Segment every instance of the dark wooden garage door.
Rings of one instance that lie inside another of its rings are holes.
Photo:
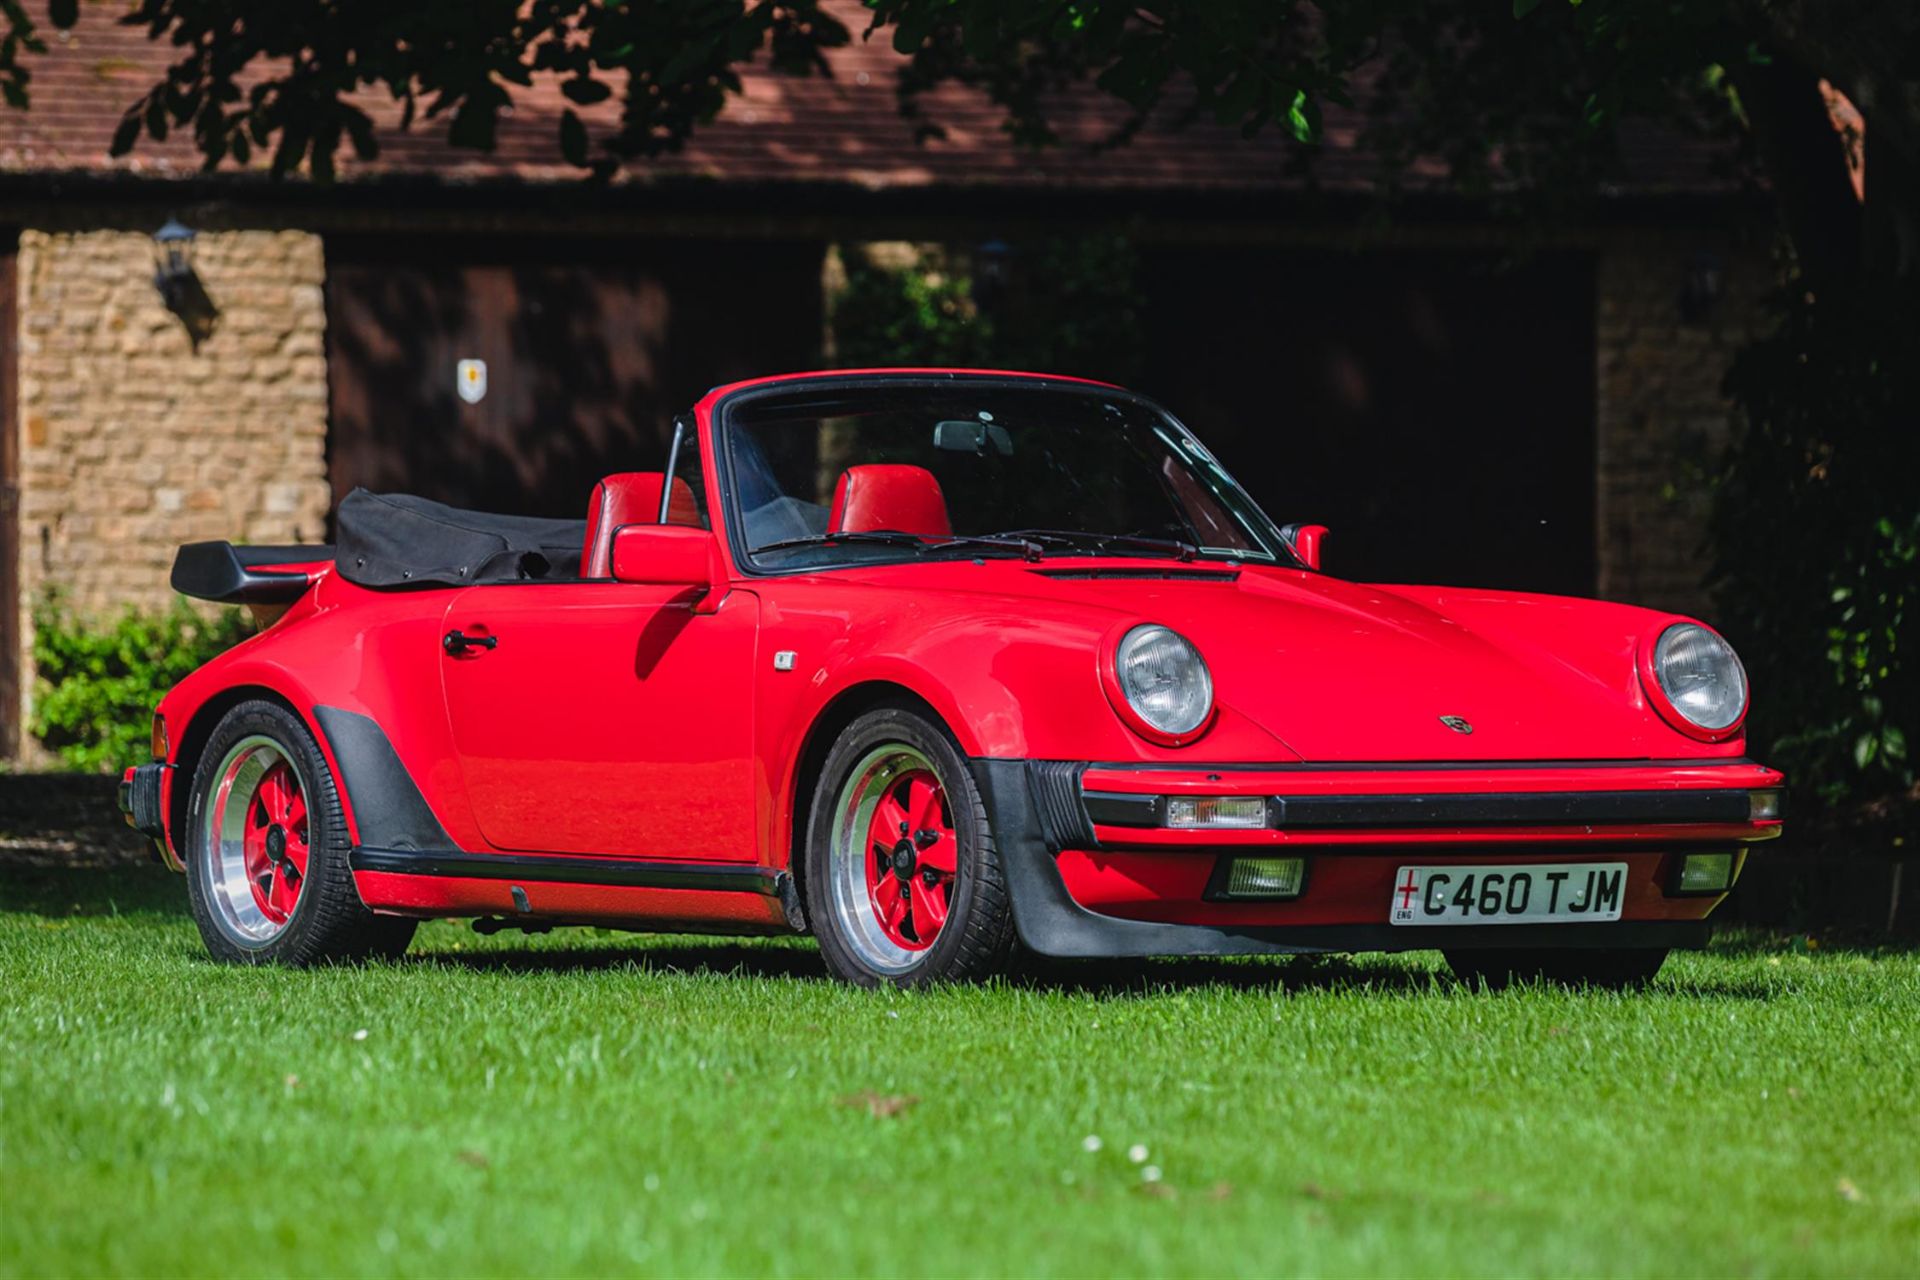
[[[1595,392],[1592,263],[1584,254],[1544,255],[1516,267],[1462,253],[1334,253],[1169,249],[1147,255],[1144,275],[1150,343],[1146,384],[1200,434],[1277,520],[1311,520],[1331,525],[1328,569],[1357,580],[1451,583],[1588,594],[1595,589]]]
[[[716,383],[815,364],[821,329],[820,278],[822,246],[816,243],[668,241],[405,239],[355,237],[328,240],[329,375],[331,399],[330,472],[336,501],[353,487],[412,492],[462,506],[534,514],[584,513],[593,484],[608,472],[661,468],[674,417]],[[485,361],[486,393],[471,404],[457,393],[457,372],[462,360]]]

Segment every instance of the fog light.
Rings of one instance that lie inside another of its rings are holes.
[[[1231,898],[1273,898],[1288,899],[1298,897],[1304,886],[1306,858],[1241,857],[1232,859],[1227,880],[1225,896]]]
[[[1674,891],[1681,894],[1707,894],[1725,892],[1732,884],[1736,855],[1731,852],[1685,854],[1681,859]]]
[[[1263,796],[1246,797],[1171,797],[1166,801],[1165,825],[1170,828],[1257,829],[1266,826],[1266,802]]]
[[[1783,809],[1783,793],[1777,790],[1749,792],[1749,821],[1775,821],[1782,819]]]

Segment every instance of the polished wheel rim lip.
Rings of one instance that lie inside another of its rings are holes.
[[[866,966],[883,974],[900,974],[918,965],[939,935],[957,891],[957,843],[946,793],[931,762],[917,749],[898,743],[873,748],[855,765],[836,797],[830,843],[829,894],[839,933]]]
[[[301,770],[279,742],[265,735],[250,735],[234,745],[220,762],[205,814],[201,851],[212,915],[224,934],[240,947],[261,948],[272,942],[287,927],[303,895],[308,870],[311,820],[305,805],[310,792]]]

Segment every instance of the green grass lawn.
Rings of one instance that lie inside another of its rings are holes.
[[[303,973],[217,967],[204,958],[178,879],[147,871],[0,871],[0,1274],[287,1274],[1338,1274],[1911,1275],[1920,1270],[1920,955],[1799,950],[1758,939],[1672,960],[1653,991],[1628,997],[1552,990],[1470,994],[1439,974],[1437,957],[1076,968],[1022,985],[916,994],[855,992],[826,981],[811,945],[563,932],[531,941],[432,924],[403,963]]]

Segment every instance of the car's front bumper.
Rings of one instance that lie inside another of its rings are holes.
[[[156,859],[175,869],[180,869],[167,843],[164,823],[165,785],[172,766],[163,762],[126,768],[118,789],[118,806],[129,826],[154,841]]]
[[[1075,956],[1394,950],[1446,947],[1672,947],[1704,944],[1707,916],[1725,894],[1684,895],[1675,886],[1675,859],[1689,851],[1736,850],[1736,874],[1747,844],[1779,835],[1780,773],[1746,761],[1499,766],[1204,766],[1193,769],[982,759],[973,765],[992,819],[1022,940],[1042,955]],[[1629,866],[1622,918],[1609,923],[1519,923],[1408,928],[1387,921],[1393,878],[1402,863],[1579,863],[1603,858]],[[1308,859],[1306,890],[1289,901],[1220,900],[1208,891],[1222,862],[1236,855],[1282,854]],[[1174,829],[1165,825],[1169,796],[1260,796],[1266,805],[1263,825],[1239,830]]]

